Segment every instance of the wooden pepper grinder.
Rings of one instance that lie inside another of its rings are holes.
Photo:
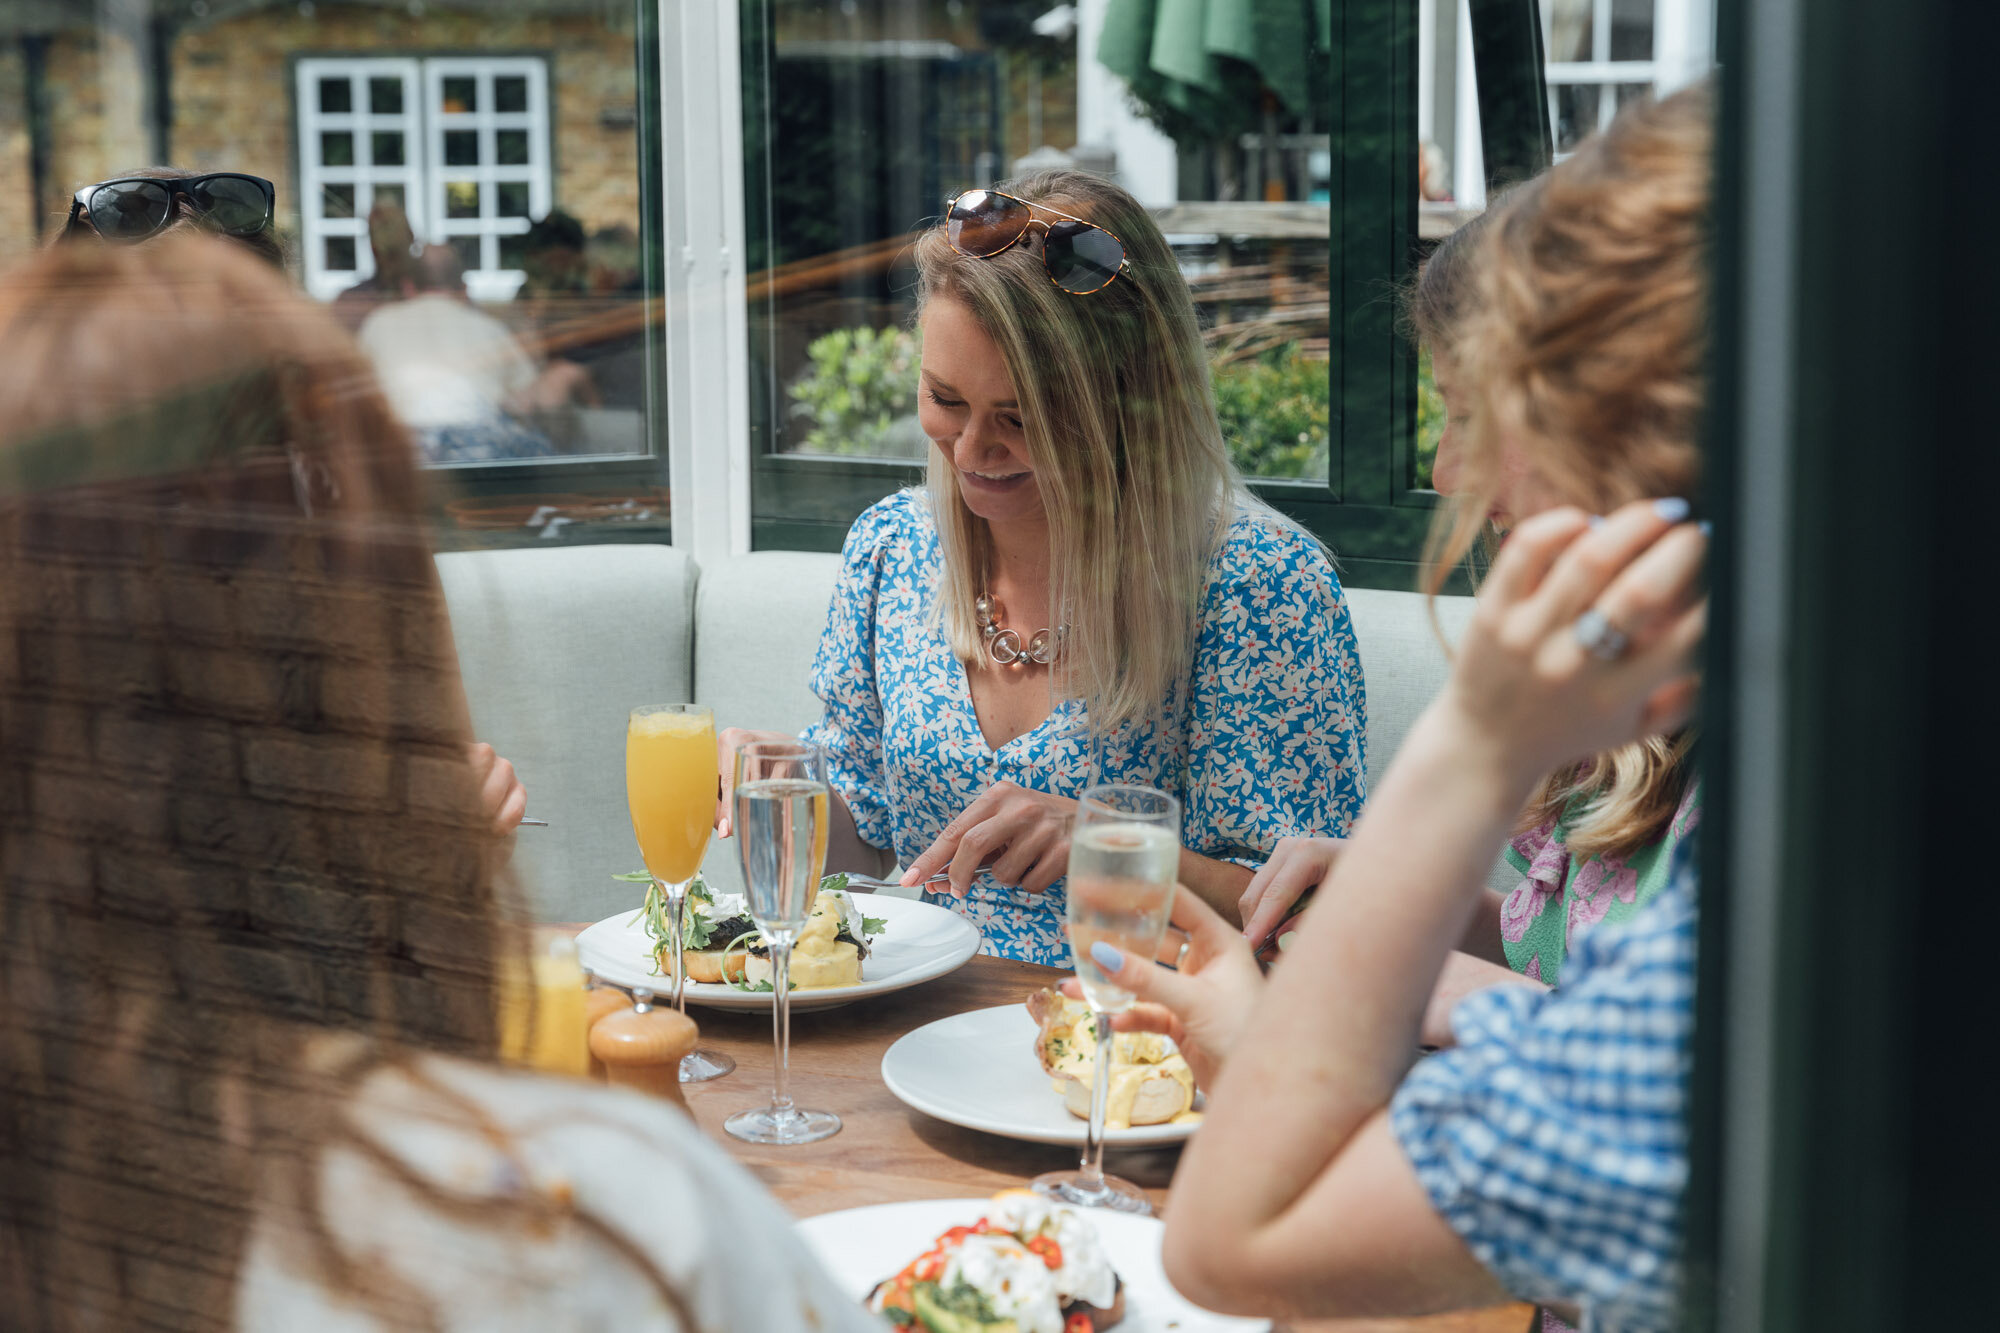
[[[590,972],[586,970],[586,981],[589,987],[585,995],[586,1032],[611,1013],[627,1010],[632,1007],[632,998],[615,986],[599,986]],[[590,1058],[590,1077],[599,1082],[607,1082],[607,1069],[603,1062],[593,1053]]]
[[[630,1008],[615,1007],[590,1028],[589,1045],[592,1056],[603,1064],[609,1084],[631,1087],[664,1098],[686,1110],[679,1077],[681,1060],[695,1048],[699,1033],[694,1021],[670,1009],[654,1008],[650,991],[634,991],[636,1003]]]

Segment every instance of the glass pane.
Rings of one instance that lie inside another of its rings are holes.
[[[482,240],[476,236],[457,236],[450,238],[448,243],[463,269],[468,272],[482,268]]]
[[[528,183],[521,181],[505,181],[496,183],[495,190],[496,204],[495,213],[497,217],[525,217],[529,214],[531,191]]]
[[[524,269],[530,260],[530,248],[528,236],[524,233],[502,235],[499,240],[500,258],[500,268],[510,270]]]
[[[494,101],[496,110],[505,113],[515,113],[526,112],[528,108],[528,79],[523,75],[498,76],[494,82]]]
[[[1599,128],[1601,86],[1593,84],[1564,84],[1551,87],[1553,107],[1552,117],[1556,151],[1559,155],[1572,151],[1579,142]]]
[[[1610,59],[1620,61],[1651,61],[1654,57],[1655,0],[1612,0]]]
[[[477,78],[469,76],[445,78],[442,82],[442,99],[441,110],[447,114],[471,113],[477,111]]]
[[[476,182],[462,181],[446,182],[445,191],[447,216],[455,219],[472,218],[480,216],[480,187]]]
[[[324,239],[324,267],[337,271],[353,271],[356,267],[357,250],[355,238],[348,236],[329,236]]]
[[[1620,111],[1629,104],[1648,99],[1654,95],[1653,85],[1646,83],[1627,83],[1616,86],[1616,106]]]
[[[1419,348],[1416,435],[1410,486],[1428,490],[1434,486],[1433,470],[1438,446],[1448,421],[1448,412],[1435,378],[1433,357],[1429,347]]]
[[[354,217],[356,187],[352,183],[341,184],[329,184],[323,187],[321,193],[321,217],[345,219]]]
[[[401,210],[406,208],[406,196],[405,187],[399,184],[378,184],[373,187],[371,205],[386,205]]]
[[[378,115],[401,115],[404,108],[404,86],[401,77],[377,77],[370,79],[370,111]]]
[[[318,94],[319,110],[324,114],[344,114],[352,111],[352,82],[346,77],[322,78],[318,83]]]
[[[371,136],[371,149],[373,164],[377,166],[400,166],[405,164],[405,134],[400,131],[374,131]]]
[[[1154,210],[1204,325],[1224,434],[1241,469],[1254,476],[1324,482],[1329,468],[1328,204],[1333,168],[1325,125],[1331,93],[1324,52],[1298,65],[1297,105],[1279,104],[1269,118],[1256,79],[1231,83],[1228,97],[1199,99],[1200,117],[1175,109],[1176,90],[1158,87],[1140,115],[1174,135],[1165,162],[1134,147],[1114,163],[1106,145],[1079,144],[1079,88],[1098,73],[1079,64],[1075,35],[1041,35],[1018,5],[967,1],[960,8],[818,1],[760,6],[772,26],[772,63],[765,87],[746,90],[746,105],[769,107],[753,188],[767,192],[749,209],[752,304],[753,410],[759,447],[764,451],[923,460],[933,449],[919,414],[919,342],[913,324],[909,239],[936,220],[945,197],[1046,163],[1116,174]],[[1318,40],[1302,5],[1294,37],[1308,50]]]
[[[1545,37],[1545,55],[1549,63],[1580,62],[1593,60],[1595,0],[1546,0],[1542,8]]]
[[[452,130],[444,132],[444,161],[447,166],[472,166],[479,164],[479,135],[477,130]]]
[[[354,137],[351,131],[327,131],[320,134],[320,160],[322,165],[333,167],[344,167],[354,165]]]
[[[529,161],[529,131],[503,129],[496,132],[495,138],[497,162],[501,165],[527,165]]]

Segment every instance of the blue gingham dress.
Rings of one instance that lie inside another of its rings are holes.
[[[1282,835],[1346,835],[1365,795],[1363,677],[1345,597],[1327,558],[1308,537],[1266,512],[1246,508],[1236,516],[1211,563],[1191,676],[1154,718],[1093,735],[1082,703],[1062,700],[1040,725],[994,750],[981,733],[964,669],[950,651],[934,601],[943,574],[936,530],[924,493],[908,490],[877,503],[857,519],[844,545],[843,569],[815,661],[812,683],[826,710],[806,736],[827,749],[832,777],[865,840],[911,862],[978,796],[1000,780],[1069,798],[1095,782],[1135,782],[1167,789],[1183,802],[1183,846],[1206,856],[1257,866]],[[984,933],[987,954],[1068,967],[1062,883],[1042,895],[1006,888],[981,874],[965,900],[933,893],[925,898],[967,916]]]
[[[1587,1331],[1665,1330],[1675,1326],[1684,1195],[1688,1174],[1686,1114],[1695,986],[1697,895],[1694,868],[1698,836],[1677,843],[1667,883],[1632,918],[1588,932],[1565,962],[1560,990],[1541,992],[1505,985],[1476,992],[1457,1005],[1450,1021],[1458,1044],[1416,1065],[1391,1101],[1390,1123],[1430,1201],[1481,1263],[1521,1299],[1581,1307]]]

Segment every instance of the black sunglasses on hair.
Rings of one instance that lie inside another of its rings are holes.
[[[970,257],[991,258],[1017,245],[1033,226],[1042,227],[1044,269],[1054,285],[1071,294],[1084,295],[1098,292],[1122,275],[1131,280],[1131,268],[1121,241],[1102,227],[1052,208],[988,189],[973,189],[957,195],[947,204],[945,235],[953,250]],[[1053,215],[1058,221],[1049,222],[1033,217],[1036,210]]]
[[[186,197],[197,219],[214,229],[233,236],[250,236],[271,227],[274,218],[275,186],[267,179],[240,173],[217,173],[188,177],[115,179],[84,187],[75,193],[66,226],[73,231],[80,215],[87,218],[100,237],[109,242],[135,242],[160,233],[177,220],[176,198]]]

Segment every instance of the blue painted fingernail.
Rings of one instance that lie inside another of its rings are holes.
[[[1684,499],[1676,497],[1657,499],[1654,503],[1655,514],[1663,521],[1669,523],[1677,523],[1686,519],[1692,510],[1689,502]]]
[[[1117,972],[1124,966],[1125,958],[1121,951],[1106,942],[1099,941],[1092,944],[1090,951],[1091,958],[1104,972]]]
[[[1705,538],[1710,537],[1713,532],[1713,524],[1709,521],[1705,520],[1700,522],[1696,525],[1698,533]]]
[[[1589,528],[1594,529],[1602,527],[1606,521],[1604,517],[1600,515],[1590,515],[1587,520]]]

